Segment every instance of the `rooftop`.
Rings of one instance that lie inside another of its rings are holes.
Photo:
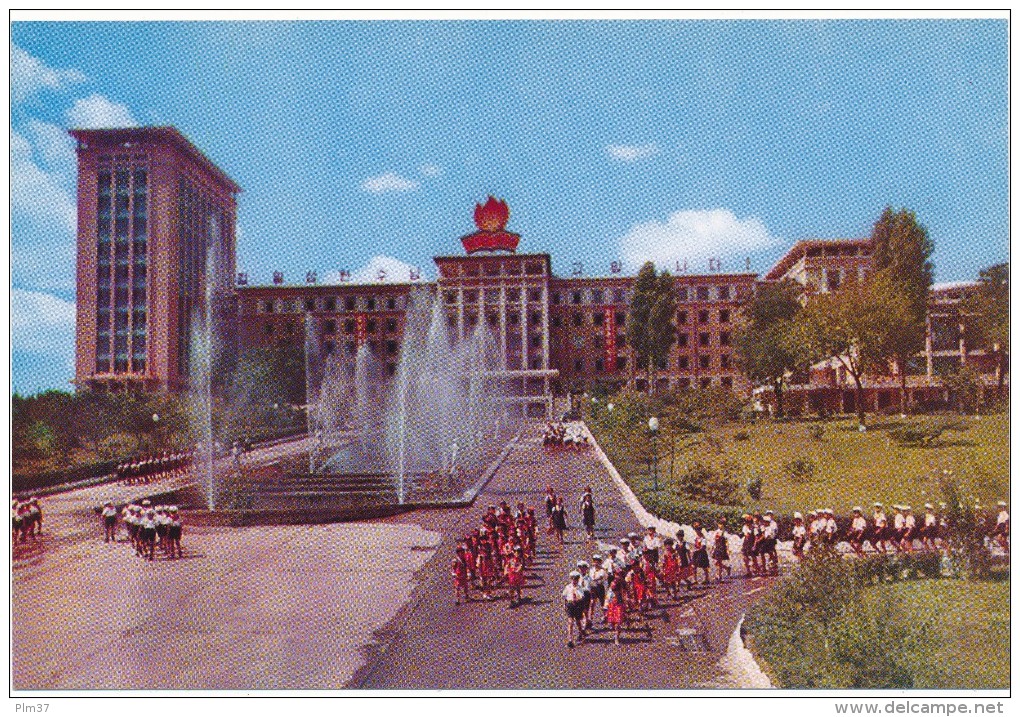
[[[238,193],[242,191],[241,187],[194,145],[177,128],[170,126],[146,126],[105,129],[72,129],[68,131],[85,149],[90,143],[110,145],[139,142],[158,142],[172,145],[207,171],[233,193]]]

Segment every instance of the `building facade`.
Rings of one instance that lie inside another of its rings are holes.
[[[219,327],[224,330],[236,312],[231,301],[235,268],[236,184],[172,126],[102,130],[71,130],[77,143],[78,175],[76,386],[80,389],[115,390],[181,390],[187,383],[193,330],[205,313],[206,295],[212,296],[212,312]]]
[[[460,237],[463,252],[435,257],[437,281],[423,282],[416,273],[407,282],[317,284],[311,271],[303,284],[286,284],[278,273],[270,285],[252,285],[235,271],[236,195],[241,189],[173,127],[108,130],[71,130],[78,143],[78,279],[76,385],[81,389],[180,391],[187,387],[194,334],[209,313],[216,333],[231,353],[264,346],[308,346],[323,357],[352,358],[366,345],[385,377],[396,375],[410,305],[421,292],[436,300],[451,341],[470,341],[481,331],[497,356],[485,379],[505,382],[508,394],[527,414],[550,415],[553,395],[599,387],[647,389],[651,374],[658,390],[722,388],[750,397],[753,387],[740,370],[732,347],[741,303],[751,296],[758,281],[794,280],[805,287],[805,295],[837,291],[846,281],[863,279],[870,271],[871,249],[869,239],[799,240],[762,278],[752,273],[677,274],[673,279],[676,295],[676,340],[666,361],[651,372],[638,362],[627,342],[626,325],[635,278],[621,275],[618,263],[609,277],[555,276],[548,253],[517,253],[521,237],[507,229],[509,207],[493,197],[475,207],[475,231]],[[933,286],[926,349],[907,369],[916,400],[942,390],[938,377],[970,364],[984,372],[995,371],[995,360],[969,343],[961,303],[973,283]],[[837,363],[823,361],[791,388],[790,406],[841,411],[852,408],[852,388]],[[892,402],[898,376],[868,378],[872,408]]]

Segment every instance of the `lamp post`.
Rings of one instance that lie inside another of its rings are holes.
[[[157,412],[152,415],[153,427],[153,441],[155,445],[153,450],[158,450],[159,446],[158,423],[160,418]]]
[[[658,418],[653,416],[648,420],[648,427],[650,432],[652,453],[652,467],[653,489],[656,493],[658,490],[657,461],[657,436],[659,428],[659,422]]]

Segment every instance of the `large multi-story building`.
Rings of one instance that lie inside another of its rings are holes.
[[[229,325],[235,268],[236,184],[172,126],[104,130],[72,130],[78,154],[77,313],[76,384],[79,388],[119,390],[182,390],[189,373],[191,334],[205,313],[205,294],[212,295],[214,319],[221,328]]]
[[[676,295],[676,341],[665,363],[648,372],[627,344],[626,324],[635,278],[622,275],[617,264],[607,277],[554,276],[548,253],[517,253],[521,237],[507,230],[509,208],[494,197],[475,207],[476,231],[459,237],[465,253],[435,257],[437,280],[397,282],[318,284],[312,271],[301,284],[287,284],[279,272],[268,285],[250,285],[245,275],[235,275],[234,236],[237,185],[172,127],[118,130],[75,130],[79,159],[78,318],[77,384],[81,387],[180,391],[187,383],[192,332],[205,307],[205,289],[211,287],[219,333],[235,338],[238,351],[260,346],[311,346],[324,357],[352,358],[366,345],[385,376],[396,375],[409,307],[418,293],[430,294],[441,309],[450,339],[464,342],[484,330],[497,356],[485,375],[506,384],[509,398],[533,415],[549,415],[553,394],[601,386],[647,388],[650,373],[659,389],[720,387],[748,397],[753,387],[739,369],[733,348],[738,312],[758,281],[791,279],[804,285],[806,293],[837,291],[845,281],[866,277],[871,262],[869,239],[798,241],[761,279],[754,273],[677,274],[673,279]],[[984,353],[966,344],[965,318],[959,312],[960,296],[970,285],[934,286],[927,349],[913,368],[912,388],[938,389],[938,375],[966,363],[988,368]],[[853,394],[835,364],[820,366],[792,392],[805,409],[831,404],[831,410],[847,410]],[[869,395],[877,407],[894,401],[895,377],[875,377]]]

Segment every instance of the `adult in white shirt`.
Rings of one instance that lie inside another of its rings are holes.
[[[855,506],[852,510],[853,514],[848,539],[854,552],[860,555],[864,555],[863,544],[867,529],[867,523],[863,516],[863,509],[859,506]]]
[[[763,569],[767,564],[772,573],[778,575],[778,557],[776,548],[778,540],[779,528],[775,520],[773,511],[767,510],[764,515],[763,537],[761,544],[761,553],[764,557],[763,564]]]
[[[564,588],[562,593],[568,624],[568,635],[567,648],[574,648],[574,629],[577,628],[579,642],[583,641],[583,629],[582,622],[584,615],[582,606],[583,602],[583,592],[579,585],[581,573],[573,570],[570,574],[570,581]]]
[[[902,510],[904,506],[898,505],[893,506],[895,511],[892,528],[894,545],[897,551],[902,550],[902,544],[905,528],[905,519]]]
[[[804,523],[802,514],[799,512],[794,512],[794,523],[792,529],[792,551],[795,557],[799,560],[803,558],[805,545],[807,540],[807,529]]]
[[[104,528],[104,543],[115,542],[116,538],[116,531],[117,511],[112,502],[107,501],[104,505],[101,515]]]
[[[993,537],[1005,552],[1009,553],[1009,535],[1010,517],[1007,508],[1006,502],[1000,500],[997,505],[999,509],[996,522],[996,526],[993,530]]]
[[[920,535],[923,547],[932,550],[936,549],[936,545],[935,540],[938,534],[938,518],[936,514],[932,503],[925,503],[925,512],[920,530]]]
[[[912,508],[908,505],[903,507],[904,513],[904,520],[903,537],[901,541],[901,548],[907,552],[912,552],[913,548],[913,541],[916,535],[916,519],[912,512]]]
[[[661,549],[663,545],[661,537],[657,534],[657,530],[655,526],[648,526],[646,534],[642,541],[644,553],[649,554],[649,559],[653,565],[657,565]]]
[[[879,502],[874,503],[872,542],[877,551],[883,553],[887,551],[885,543],[888,537],[888,524],[886,516],[883,509],[883,504]]]

